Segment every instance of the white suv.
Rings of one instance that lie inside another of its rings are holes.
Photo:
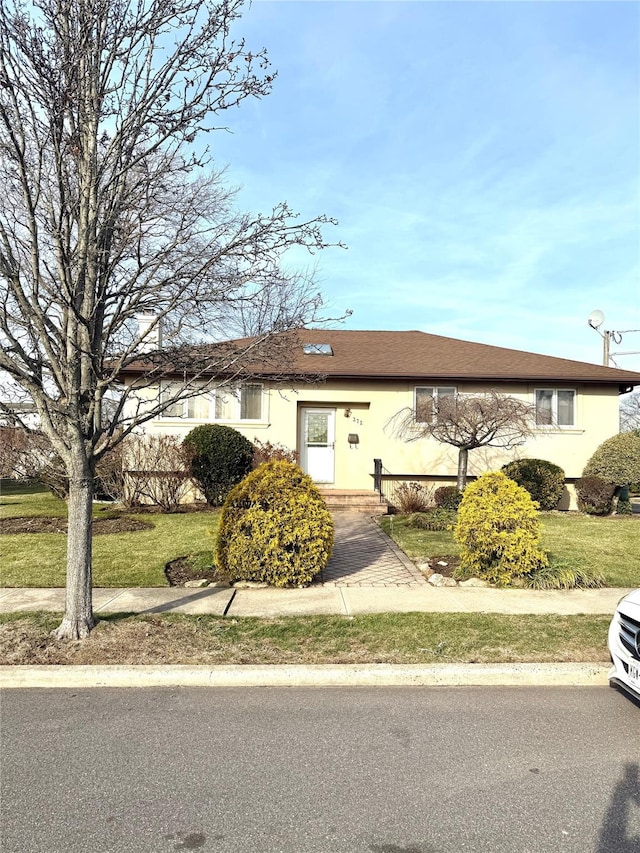
[[[611,686],[618,686],[640,701],[640,589],[636,589],[621,599],[610,625],[608,637],[608,646],[613,665],[609,673],[609,682]]]

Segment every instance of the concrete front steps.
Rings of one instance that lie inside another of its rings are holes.
[[[361,512],[370,515],[382,515],[387,513],[388,507],[386,502],[377,491],[338,489],[320,486],[319,489],[331,511],[344,511]]]

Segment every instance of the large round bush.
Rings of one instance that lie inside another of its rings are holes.
[[[476,576],[501,586],[509,584],[514,578],[529,574],[549,564],[546,555],[539,547],[540,523],[536,506],[528,492],[500,471],[482,474],[478,480],[466,487],[458,512],[458,519],[454,532],[455,539],[461,546],[461,561],[459,573],[465,576]]]
[[[293,463],[284,460],[265,463],[252,472],[229,493],[222,510],[217,543],[217,561],[221,570],[231,577],[240,580],[266,582],[275,586],[306,585],[325,567],[330,557],[333,543],[333,520],[320,493],[309,476]]]
[[[551,510],[555,508],[562,497],[565,481],[565,471],[559,466],[544,459],[519,459],[502,466],[502,470],[506,475],[529,493],[533,500],[537,502],[542,510]]]
[[[597,476],[619,487],[632,484],[640,481],[640,433],[635,431],[616,434],[603,442],[596,450],[585,466],[583,476]]]
[[[232,487],[236,484],[252,469],[253,447],[250,441],[236,430],[228,426],[220,424],[206,424],[196,427],[190,431],[183,441],[191,456],[191,475],[198,484],[205,496],[207,503],[214,505],[221,505]]]

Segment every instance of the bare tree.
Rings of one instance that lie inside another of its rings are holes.
[[[56,633],[59,638],[84,638],[93,626],[91,587],[91,503],[96,464],[106,452],[144,422],[223,375],[241,375],[249,359],[263,358],[272,330],[265,325],[257,339],[235,347],[192,347],[186,355],[180,344],[224,337],[232,307],[251,304],[252,294],[279,291],[292,305],[282,305],[280,331],[310,323],[319,304],[305,277],[283,270],[282,255],[293,246],[305,247],[312,253],[328,245],[321,232],[326,216],[299,223],[284,202],[265,215],[236,213],[221,171],[214,171],[201,135],[219,128],[220,115],[248,98],[268,95],[273,78],[265,51],[254,53],[229,34],[242,13],[245,0],[38,0],[4,0],[0,5],[0,222],[0,366],[35,405],[43,431],[64,464],[69,479],[66,613]],[[118,376],[146,350],[142,386],[157,387],[159,377],[189,368],[190,379],[172,384],[170,393],[136,404],[135,390],[118,385]],[[166,349],[152,343],[159,323],[164,324]],[[154,319],[140,330],[135,317],[152,312]]]
[[[624,432],[640,429],[640,392],[635,392],[623,396],[620,401],[620,429]]]
[[[533,407],[516,398],[493,391],[482,394],[461,394],[429,398],[418,411],[411,408],[404,409],[391,419],[390,424],[395,434],[407,441],[413,441],[429,437],[458,448],[457,488],[462,491],[466,486],[469,451],[482,447],[498,447],[510,449],[523,444],[531,434],[535,415]]]

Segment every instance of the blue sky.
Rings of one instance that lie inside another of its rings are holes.
[[[409,329],[600,363],[603,341],[586,323],[591,310],[603,310],[606,330],[640,329],[640,4],[623,0],[469,1],[340,0],[333,2],[255,0],[237,28],[252,48],[266,47],[278,74],[272,94],[225,116],[233,133],[217,132],[210,141],[218,164],[228,163],[228,182],[240,186],[239,206],[261,211],[284,199],[305,218],[324,212],[340,221],[328,234],[348,245],[348,250],[330,249],[319,256],[317,278],[333,315],[352,309],[346,329]],[[640,331],[625,336],[611,351],[640,350]],[[640,371],[640,355],[616,357],[617,365]]]

